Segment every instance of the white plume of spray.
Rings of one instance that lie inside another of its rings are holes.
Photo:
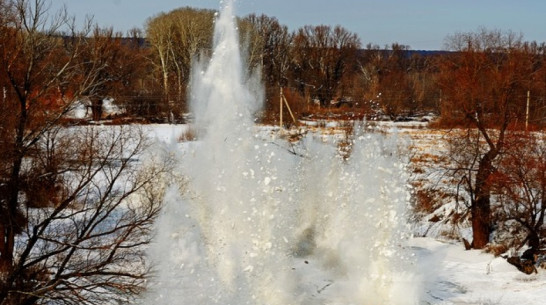
[[[211,59],[194,64],[191,86],[191,104],[200,138],[199,142],[188,144],[188,152],[181,161],[181,170],[189,179],[187,193],[180,195],[177,189],[170,189],[165,198],[165,206],[157,227],[157,237],[149,253],[155,262],[156,277],[151,281],[145,302],[153,305],[264,304],[272,305],[301,304],[417,304],[419,291],[410,260],[403,247],[406,232],[404,217],[409,198],[406,186],[407,174],[398,153],[396,140],[379,134],[357,133],[351,141],[352,153],[347,160],[340,158],[335,145],[323,143],[310,135],[302,139],[299,154],[291,154],[279,145],[275,145],[256,136],[253,115],[261,105],[263,88],[259,85],[259,78],[249,77],[240,52],[232,1],[225,1],[215,24],[214,47]],[[355,130],[364,130],[360,125]]]
[[[205,136],[214,137],[224,136],[228,134],[237,134],[248,131],[253,125],[252,115],[261,108],[263,99],[262,86],[246,86],[250,83],[254,84],[259,83],[259,75],[255,74],[248,76],[247,70],[242,57],[239,45],[239,38],[236,25],[236,20],[233,14],[234,5],[233,1],[224,1],[222,10],[215,23],[212,59],[195,62],[193,66],[193,74],[191,82],[190,99],[191,110],[195,114],[198,130],[205,131]],[[210,143],[223,139],[209,139]]]

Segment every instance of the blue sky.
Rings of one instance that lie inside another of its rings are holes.
[[[305,25],[340,25],[359,36],[363,44],[372,43],[382,46],[396,42],[410,46],[413,50],[422,49],[433,50],[442,49],[445,37],[450,33],[475,31],[480,27],[523,33],[526,40],[546,41],[546,1],[540,0],[387,0],[380,1],[361,0],[236,0],[236,15],[244,16],[250,13],[265,14],[278,19],[280,23],[288,26],[291,31]],[[65,3],[70,14],[76,16],[77,20],[83,21],[85,15],[92,15],[97,23],[102,26],[113,26],[115,30],[124,32],[134,27],[144,28],[145,20],[160,13],[184,6],[218,9],[221,0],[52,0],[53,10]]]

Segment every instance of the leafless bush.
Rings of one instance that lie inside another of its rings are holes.
[[[502,230],[503,236],[515,236],[515,231],[524,236],[516,246],[521,247],[526,243],[537,251],[543,247],[546,236],[544,225],[544,219],[546,215],[546,162],[546,150],[543,135],[536,133],[513,132],[507,138],[507,150],[499,164],[496,173],[490,178],[498,203],[493,210],[496,218],[505,224],[497,230]]]
[[[150,232],[152,224],[159,211],[162,198],[161,185],[170,165],[167,158],[143,165],[141,158],[148,147],[145,135],[138,129],[127,127],[79,127],[60,130],[52,137],[46,137],[37,143],[37,156],[43,157],[45,147],[54,146],[63,157],[48,174],[57,177],[63,187],[51,191],[48,196],[49,202],[43,197],[39,207],[29,202],[20,211],[25,222],[16,238],[11,266],[4,266],[0,292],[0,304],[36,304],[49,302],[63,304],[103,304],[130,300],[132,296],[142,290],[148,268],[144,255],[145,245],[151,240]],[[27,189],[25,195],[26,200],[37,198],[32,189]],[[35,189],[42,196],[43,189]],[[37,162],[33,157],[29,164]],[[34,167],[29,165],[28,171],[32,171]]]

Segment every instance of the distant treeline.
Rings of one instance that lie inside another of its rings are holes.
[[[545,43],[526,42],[518,35],[480,28],[474,33],[458,33],[447,37],[446,51],[411,50],[409,46],[394,43],[389,46],[362,45],[360,37],[341,26],[305,26],[291,32],[275,18],[263,15],[250,15],[238,20],[241,46],[245,53],[248,73],[260,68],[265,92],[265,107],[259,118],[267,122],[277,122],[279,114],[279,102],[281,91],[297,117],[313,115],[342,116],[349,113],[353,117],[379,117],[392,119],[428,113],[454,117],[450,110],[460,100],[451,94],[455,83],[452,66],[469,54],[481,54],[487,69],[468,66],[468,74],[483,73],[482,78],[493,77],[483,84],[501,85],[503,75],[489,75],[496,69],[515,69],[521,73],[511,88],[519,112],[526,110],[528,90],[530,97],[530,115],[525,118],[518,114],[520,121],[526,120],[543,126],[546,110]],[[192,61],[211,54],[215,11],[185,7],[157,15],[148,20],[143,31],[135,28],[126,35],[96,26],[85,39],[86,54],[85,63],[99,63],[105,67],[100,74],[101,84],[83,92],[96,119],[102,118],[101,99],[109,97],[126,110],[128,116],[155,122],[174,121],[181,122],[188,109],[188,86],[191,76]],[[511,58],[516,53],[527,58],[515,63]],[[12,35],[5,35],[5,39],[10,39]]]
[[[446,51],[411,50],[409,46],[396,43],[382,47],[370,44],[363,46],[359,37],[340,26],[305,26],[291,32],[274,17],[251,15],[238,19],[241,44],[245,47],[249,72],[257,68],[261,69],[266,93],[265,108],[262,118],[269,121],[276,121],[278,117],[280,86],[296,116],[304,116],[310,114],[342,114],[350,112],[352,116],[365,117],[383,116],[393,118],[432,112],[443,116],[458,102],[451,94],[455,82],[452,65],[470,54],[481,54],[484,66],[490,68],[467,67],[469,73],[483,73],[482,78],[492,77],[485,84],[500,86],[506,74],[494,75],[489,73],[501,73],[499,69],[514,69],[521,72],[511,87],[517,108],[525,112],[528,90],[531,98],[529,120],[536,124],[544,124],[546,101],[544,63],[546,47],[544,43],[525,42],[522,37],[511,32],[506,33],[494,30],[479,29],[474,33],[458,33],[447,37]],[[149,70],[147,83],[155,83],[139,90],[157,89],[152,95],[161,98],[152,102],[171,101],[171,106],[167,107],[177,113],[186,111],[187,97],[187,86],[190,76],[191,62],[197,56],[207,56],[211,49],[214,11],[183,8],[160,14],[148,20],[145,32]],[[516,53],[526,59],[515,62],[511,59]],[[455,115],[449,111],[450,118]]]

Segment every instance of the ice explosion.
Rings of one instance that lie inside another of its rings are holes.
[[[336,145],[309,135],[298,144],[298,151],[288,151],[281,140],[269,139],[257,135],[252,113],[258,110],[262,99],[258,76],[247,73],[241,56],[233,11],[233,1],[225,1],[215,24],[214,51],[211,60],[195,63],[191,88],[191,103],[200,137],[199,141],[188,144],[186,153],[180,160],[183,174],[190,179],[183,195],[175,187],[166,194],[163,213],[157,223],[157,237],[149,252],[156,268],[144,303],[157,305],[190,304],[279,304],[417,304],[418,292],[409,257],[403,247],[406,229],[405,211],[409,196],[406,187],[407,176],[397,150],[396,140],[382,135],[357,131],[350,141],[352,145],[350,158],[345,159],[339,156]]]

